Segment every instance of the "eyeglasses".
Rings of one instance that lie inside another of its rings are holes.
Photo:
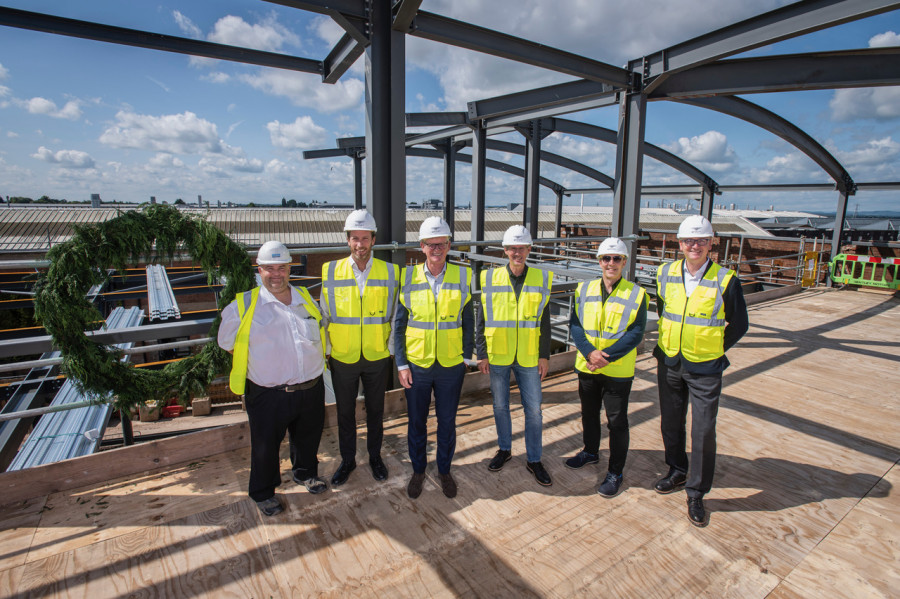
[[[604,263],[613,262],[617,264],[622,262],[624,260],[624,256],[618,255],[604,255],[599,258]]]
[[[705,247],[712,241],[708,238],[685,238],[678,241],[688,247],[695,245],[701,247]]]
[[[441,243],[424,243],[423,241],[423,246],[429,249],[434,250],[442,250],[449,246],[449,243],[445,242]]]

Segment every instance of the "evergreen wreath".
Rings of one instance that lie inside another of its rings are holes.
[[[221,310],[239,293],[251,288],[255,283],[251,262],[245,248],[232,240],[222,231],[202,218],[183,214],[173,207],[162,205],[146,205],[139,211],[129,211],[100,224],[76,227],[72,238],[51,248],[47,255],[50,265],[35,286],[35,316],[44,326],[62,355],[62,369],[82,392],[103,399],[114,393],[116,408],[126,409],[152,399],[161,400],[177,396],[183,404],[195,396],[205,394],[207,386],[219,374],[230,371],[232,357],[213,341],[205,345],[200,352],[177,362],[170,363],[160,370],[139,369],[121,360],[122,354],[89,340],[84,331],[96,328],[103,316],[85,297],[92,286],[109,279],[108,268],[121,270],[145,257],[148,263],[172,259],[177,251],[186,252],[206,271],[209,285],[224,275],[226,283],[219,297],[219,312],[208,334],[215,339],[221,319]]]

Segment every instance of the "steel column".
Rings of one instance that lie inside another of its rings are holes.
[[[701,209],[700,211],[703,216],[712,222],[713,211],[714,197],[713,191],[705,187],[702,189],[701,204]]]
[[[379,228],[381,242],[406,243],[405,137],[405,34],[392,30],[391,0],[370,0],[371,44],[366,50],[366,131],[367,205]],[[379,258],[405,264],[405,251],[377,252]]]
[[[617,146],[615,186],[611,234],[618,237],[637,235],[639,228],[639,215],[643,154],[644,133],[646,118],[646,95],[636,94],[622,94],[620,106]],[[628,280],[634,280],[635,260],[630,260],[627,265],[629,270],[625,275]],[[632,240],[626,241],[632,256],[636,255],[636,243]]]
[[[457,152],[460,146],[451,140],[447,140],[444,150],[444,218],[447,222],[451,230],[451,234],[455,232],[455,168]]]
[[[836,256],[840,253],[842,232],[846,218],[846,214],[848,202],[849,193],[845,191],[840,191],[839,198],[836,208],[834,227],[831,244],[830,261],[833,262]],[[827,287],[834,286],[830,276],[827,279]]]
[[[556,195],[556,207],[555,222],[554,237],[561,237],[562,218],[564,190],[563,188],[556,188],[554,191]]]
[[[524,191],[524,206],[523,223],[529,230],[534,239],[538,239],[538,217],[540,188],[539,187],[541,152],[541,121],[537,119],[531,121],[525,129],[521,130],[526,137],[525,148],[525,169],[526,173]]]
[[[358,153],[352,156],[354,164],[354,208],[358,210],[363,207],[362,167],[363,157]]]
[[[473,128],[472,149],[472,172],[471,181],[472,194],[470,210],[471,216],[470,241],[484,241],[485,230],[486,162],[487,131],[479,123]],[[473,285],[477,290],[479,284],[479,275],[480,265],[479,261],[472,261]]]

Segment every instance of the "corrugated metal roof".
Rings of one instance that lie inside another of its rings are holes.
[[[203,217],[241,243],[251,246],[259,245],[270,239],[277,239],[289,245],[315,244],[324,245],[344,245],[346,238],[342,228],[350,209],[295,209],[255,207],[202,209],[195,207],[181,207],[182,212]],[[49,206],[43,207],[20,207],[0,208],[0,251],[45,251],[52,245],[68,240],[73,232],[73,225],[95,224],[114,218],[124,211],[140,209],[136,206],[106,207],[102,208]],[[566,206],[563,215],[563,224],[608,227],[612,217],[612,208],[592,207],[582,210],[578,207]],[[641,210],[640,225],[646,229],[674,231],[685,216],[669,209],[646,208]],[[488,240],[501,238],[507,228],[522,221],[522,212],[490,209],[485,212],[485,236]],[[723,215],[714,217],[714,229],[720,233],[743,233],[757,235],[768,235],[763,229],[740,217]],[[412,210],[407,212],[407,242],[417,242],[419,225],[426,217],[443,215],[440,210]],[[543,208],[539,213],[539,238],[555,237],[555,210]],[[457,210],[455,241],[470,241],[471,210]]]

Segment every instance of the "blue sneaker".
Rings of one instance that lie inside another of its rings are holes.
[[[565,460],[565,466],[571,469],[579,469],[588,464],[594,464],[599,462],[599,456],[596,454],[591,454],[584,451],[581,451],[574,456]]]
[[[609,498],[613,497],[618,494],[623,480],[623,475],[616,475],[610,472],[608,472],[604,481],[600,486],[598,490],[598,493],[603,496]]]

